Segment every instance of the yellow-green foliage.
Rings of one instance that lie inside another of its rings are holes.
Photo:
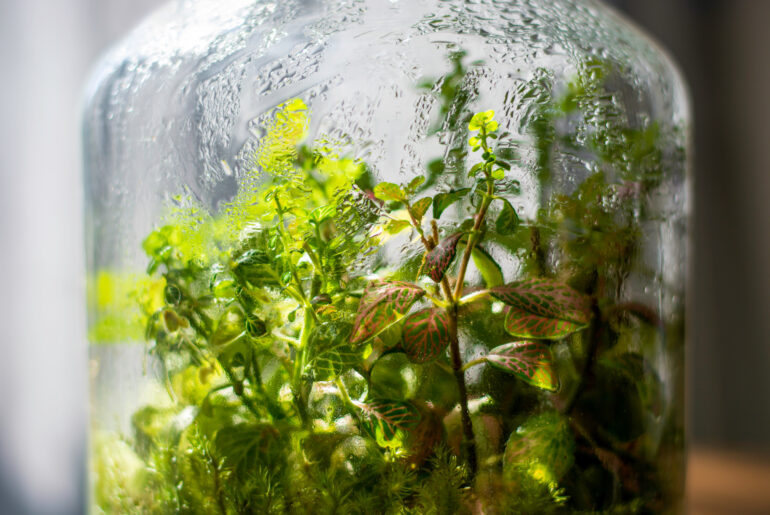
[[[276,107],[264,128],[265,134],[252,160],[253,168],[239,181],[239,190],[234,199],[224,204],[220,213],[212,216],[206,208],[190,197],[177,196],[166,217],[166,224],[179,233],[179,240],[175,245],[183,260],[193,260],[207,265],[227,252],[230,243],[238,240],[244,230],[252,226],[274,222],[277,204],[286,215],[288,234],[301,234],[310,231],[309,221],[314,215],[314,209],[333,204],[332,200],[342,192],[347,192],[365,170],[363,162],[342,156],[332,146],[319,139],[313,149],[301,146],[307,135],[310,113],[302,99],[293,99]],[[296,250],[301,247],[301,239],[296,239],[293,246]]]
[[[87,280],[87,303],[92,320],[88,333],[89,340],[93,343],[112,343],[143,340],[148,317],[163,306],[165,302],[163,298],[165,279],[151,277],[145,274],[102,270]]]

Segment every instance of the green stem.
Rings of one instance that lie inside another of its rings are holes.
[[[220,359],[219,362],[233,388],[233,390],[243,404],[254,416],[258,421],[262,418],[253,400],[244,393],[242,381],[238,380],[231,368]]]
[[[341,379],[338,376],[335,380],[335,385],[336,385],[344,403],[350,408],[354,410],[356,404],[353,403],[345,386]]]
[[[469,294],[464,297],[460,298],[457,302],[459,306],[463,306],[475,302],[484,298],[490,295],[490,290],[481,290]]]
[[[461,370],[464,372],[473,367],[477,365],[483,364],[486,363],[486,358],[482,357],[483,358],[478,358],[467,363],[463,366]]]
[[[493,197],[494,193],[494,183],[489,175],[487,178],[487,192],[477,213],[475,222],[463,255],[455,287],[454,298],[460,298],[462,294],[465,276],[472,252],[477,243],[477,239]]]
[[[292,389],[295,406],[302,421],[303,427],[308,427],[309,423],[307,412],[307,402],[302,383],[302,373],[306,365],[309,350],[308,345],[311,333],[315,325],[317,318],[314,311],[311,306],[305,306],[304,323],[299,340],[299,345],[296,350],[293,373],[292,384]]]

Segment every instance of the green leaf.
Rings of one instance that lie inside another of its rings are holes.
[[[432,203],[433,199],[429,197],[425,197],[415,202],[411,207],[413,215],[418,223],[420,223],[428,209]]]
[[[315,380],[326,381],[332,380],[362,361],[361,348],[354,348],[349,341],[349,336],[352,330],[352,325],[344,322],[325,322],[315,327],[310,335],[309,344],[311,356],[306,368],[313,371]]]
[[[496,180],[500,180],[504,179],[505,175],[505,173],[504,169],[500,168],[495,168],[497,169],[493,169],[491,174],[492,178]]]
[[[408,358],[415,363],[423,363],[434,360],[442,353],[449,343],[450,339],[449,327],[450,321],[449,317],[444,309],[436,308],[431,308],[416,312],[407,318],[403,327],[403,348]]]
[[[417,176],[410,181],[406,188],[406,194],[410,195],[414,194],[417,190],[426,180],[424,176]]]
[[[312,211],[309,216],[310,220],[319,223],[327,219],[332,218],[337,214],[336,204],[328,204],[317,208]]]
[[[444,239],[444,240],[426,255],[426,263],[425,268],[426,272],[434,282],[439,283],[443,278],[446,270],[450,265],[456,254],[457,246],[464,233],[458,233]]]
[[[238,256],[234,261],[232,269],[233,274],[242,282],[246,282],[255,286],[277,286],[282,285],[280,260],[273,259],[265,252],[261,250],[251,249]]]
[[[218,321],[217,326],[211,338],[211,344],[216,347],[220,347],[231,343],[237,340],[246,334],[246,318],[240,307],[233,305],[224,312]]]
[[[374,188],[374,195],[379,199],[388,202],[401,202],[407,197],[401,187],[392,183],[384,182],[377,184]]]
[[[557,391],[559,387],[559,381],[553,366],[553,359],[549,347],[541,342],[522,341],[505,344],[492,349],[485,359],[491,365],[514,375],[530,385],[549,391]]]
[[[591,316],[589,299],[563,283],[545,279],[529,279],[522,281],[493,288],[490,293],[496,298],[507,304],[505,324],[506,331],[517,337],[540,339],[559,339],[584,328],[588,325]]]
[[[433,218],[438,219],[442,216],[441,215],[450,205],[464,197],[470,190],[470,188],[463,188],[451,191],[446,193],[440,193],[435,196],[433,203]]]
[[[486,163],[482,162],[476,164],[472,166],[468,173],[469,177],[475,177],[483,168]]]
[[[383,281],[374,281],[368,286],[359,304],[359,308],[352,332],[350,343],[355,344],[363,342],[380,333],[406,313],[413,304],[426,293],[423,289],[410,283],[398,281],[389,282]]]
[[[504,456],[504,471],[509,472],[514,471],[526,474],[535,479],[546,484],[559,480],[567,473],[574,463],[575,442],[566,417],[556,412],[546,412],[530,417],[511,434],[506,445]]]
[[[214,446],[218,456],[222,457],[224,467],[242,474],[246,474],[260,467],[268,464],[271,456],[280,456],[280,449],[283,444],[279,431],[271,425],[267,424],[243,424],[225,427],[218,430],[214,439]]]
[[[414,397],[423,379],[422,366],[411,362],[404,352],[392,352],[379,357],[370,369],[368,389],[371,398],[383,398],[392,400],[403,401]]]
[[[510,235],[514,233],[518,227],[520,223],[517,213],[508,200],[504,199],[501,199],[503,203],[503,207],[496,221],[496,230],[499,234],[506,235]]]
[[[472,251],[472,257],[475,265],[481,274],[487,288],[493,288],[503,284],[504,279],[501,267],[487,251],[477,244]]]
[[[482,127],[486,128],[487,132],[492,132],[498,129],[498,125],[494,118],[495,111],[491,110],[487,111],[479,112],[474,115],[471,120],[468,127],[470,131],[479,131]]]
[[[369,435],[376,439],[379,434],[386,440],[390,440],[395,437],[399,430],[406,431],[410,430],[420,421],[419,411],[409,403],[389,400],[371,400],[365,403],[353,401],[354,405],[361,411],[361,420],[363,428]]]
[[[387,233],[394,235],[410,227],[411,225],[409,221],[396,219],[390,219],[386,224],[384,228]]]
[[[604,356],[598,360],[599,365],[607,369],[617,371],[623,374],[635,384],[644,406],[656,416],[660,416],[662,411],[663,395],[663,385],[659,375],[650,362],[641,355],[636,353],[626,352],[616,356]]]

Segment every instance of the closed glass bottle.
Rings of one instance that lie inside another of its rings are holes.
[[[91,502],[94,513],[422,513],[681,512],[684,480],[684,357],[688,100],[681,78],[669,59],[654,43],[609,8],[594,0],[288,0],[195,0],[173,2],[148,19],[99,63],[89,87],[84,116],[91,391]]]

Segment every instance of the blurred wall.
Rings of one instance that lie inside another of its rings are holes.
[[[695,443],[723,445],[770,452],[770,267],[770,93],[770,0],[618,0],[613,2],[666,47],[681,67],[689,83],[695,116],[695,216],[691,226],[695,242],[692,248],[691,318],[689,355],[690,431]]]
[[[88,67],[109,42],[116,40],[161,0],[0,0],[0,179],[0,386],[0,514],[46,513],[59,514],[84,512],[84,467],[87,372],[84,303],[80,158],[79,101]]]
[[[87,372],[83,305],[78,104],[88,65],[106,45],[117,38],[162,0],[0,0],[0,207],[0,410],[0,513],[78,513],[84,511],[83,463]],[[770,315],[770,236],[770,99],[770,0],[615,0],[616,5],[662,42],[680,63],[693,93],[695,111],[696,160],[693,287],[690,365],[691,429],[694,442],[770,449]]]

